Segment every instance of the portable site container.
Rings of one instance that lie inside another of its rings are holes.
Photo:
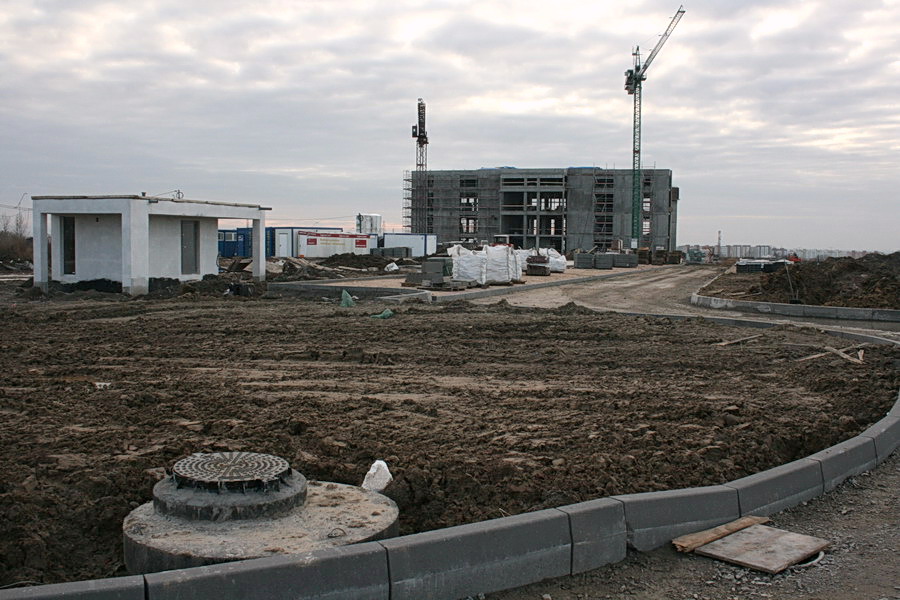
[[[435,253],[437,248],[437,234],[401,233],[384,233],[381,246],[385,248],[402,247],[406,247],[410,248],[410,256],[417,257],[429,256]]]
[[[324,258],[337,254],[349,253],[360,254],[370,254],[371,248],[377,247],[378,239],[377,234],[362,234],[297,231],[297,257]]]
[[[339,227],[266,227],[265,232],[265,252],[267,257],[289,257],[298,255],[297,234],[302,231],[307,232],[328,232],[339,233],[344,230]],[[245,257],[250,256],[252,245],[252,228],[246,227],[229,229],[219,229],[218,234],[218,247],[219,255],[223,257]]]
[[[266,229],[266,253],[267,257],[293,257],[299,255],[298,236],[299,232],[319,232],[340,233],[343,229],[338,227],[270,227]]]

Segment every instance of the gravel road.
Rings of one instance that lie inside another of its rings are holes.
[[[690,304],[690,296],[722,272],[721,267],[688,265],[673,265],[651,270],[642,270],[612,278],[577,284],[523,291],[503,296],[479,299],[472,301],[481,304],[492,304],[503,298],[511,305],[524,307],[553,308],[572,302],[592,309],[625,312],[735,318],[783,323],[806,324],[816,327],[840,329],[880,336],[900,342],[900,323],[866,323],[836,320],[782,317],[770,318],[737,311],[704,309]]]

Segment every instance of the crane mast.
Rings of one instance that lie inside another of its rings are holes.
[[[634,62],[634,68],[626,71],[625,89],[634,99],[633,122],[633,155],[632,178],[632,247],[640,247],[642,240],[642,178],[641,155],[641,122],[642,82],[646,80],[646,73],[649,67],[667,40],[685,12],[681,5],[671,20],[668,27],[645,61],[641,65],[640,49],[636,46],[633,52]]]
[[[419,215],[418,222],[414,218],[410,228],[415,232],[427,232],[425,212],[427,195],[427,150],[428,140],[426,128],[426,105],[423,99],[419,97],[417,107],[418,123],[412,126],[412,137],[416,139],[416,169],[412,185],[412,215]]]

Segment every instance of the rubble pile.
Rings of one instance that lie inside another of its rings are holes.
[[[858,259],[846,257],[840,258],[829,258],[824,261],[799,263],[773,273],[761,274],[758,290],[761,294],[759,300],[773,302],[797,302],[814,305],[873,308],[900,309],[900,251],[890,254],[870,254]]]

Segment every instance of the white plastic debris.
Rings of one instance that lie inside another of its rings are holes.
[[[384,271],[389,272],[399,271],[399,266],[394,262],[391,262],[384,267]]]
[[[382,460],[376,460],[372,465],[366,474],[361,487],[367,490],[378,492],[383,491],[393,479],[386,463]]]

